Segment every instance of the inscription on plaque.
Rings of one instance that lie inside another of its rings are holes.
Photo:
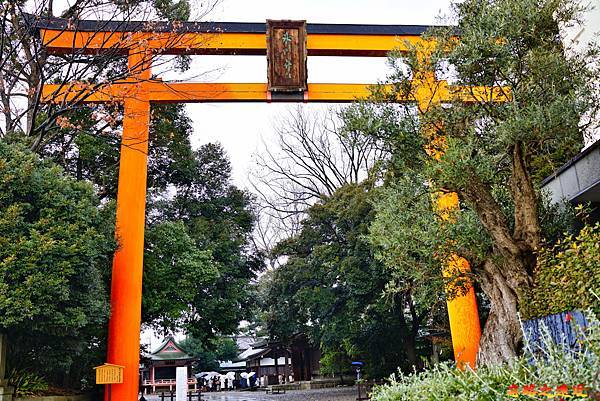
[[[123,383],[123,371],[124,367],[119,365],[104,363],[106,364],[93,368],[96,372],[96,384],[116,384]]]
[[[268,90],[276,92],[301,92],[307,90],[307,73],[306,62],[307,58],[306,45],[306,21],[276,20],[267,20],[267,47],[268,69]]]

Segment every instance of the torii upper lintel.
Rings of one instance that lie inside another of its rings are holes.
[[[30,24],[38,30],[44,46],[52,53],[69,53],[76,49],[92,52],[115,47],[122,48],[124,53],[132,44],[126,39],[134,33],[138,39],[147,41],[148,48],[166,55],[182,54],[197,55],[215,54],[230,55],[266,55],[267,44],[266,39],[267,23],[215,22],[159,22],[125,21],[69,20],[57,18],[36,18],[32,16]],[[420,25],[371,25],[349,24],[320,24],[306,23],[308,56],[346,56],[385,57],[391,49],[408,50],[406,43],[415,43],[421,40],[420,36],[431,27]]]

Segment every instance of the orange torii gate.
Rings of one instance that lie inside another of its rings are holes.
[[[123,384],[113,385],[114,398],[119,401],[137,400],[146,188],[148,136],[151,103],[196,102],[351,102],[370,94],[368,84],[307,83],[306,56],[357,56],[384,57],[391,50],[408,51],[411,46],[427,43],[420,37],[426,30],[427,26],[314,24],[307,24],[303,21],[269,21],[265,23],[158,23],[99,21],[78,21],[49,18],[35,21],[42,43],[50,54],[68,54],[72,52],[96,53],[111,49],[127,55],[129,76],[126,80],[104,84],[74,82],[66,85],[44,85],[42,98],[47,102],[78,103],[124,102],[124,115],[117,200],[116,233],[120,246],[114,256],[111,289],[111,307],[107,362],[125,367]],[[268,83],[227,83],[165,82],[151,75],[152,59],[158,55],[223,55],[267,55],[269,64]],[[398,101],[416,102],[420,113],[426,113],[432,105],[459,100],[464,102],[507,101],[503,88],[467,87],[451,86],[445,81],[436,79],[433,73],[416,71],[414,77],[415,95]],[[460,367],[468,364],[474,367],[481,332],[474,291],[471,287],[467,293],[448,302],[448,308],[455,359]],[[455,194],[445,194],[438,199],[439,209],[456,208],[459,202]],[[466,259],[454,257],[448,263],[448,271],[469,271]]]

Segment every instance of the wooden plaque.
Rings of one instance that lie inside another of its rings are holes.
[[[278,92],[302,92],[307,90],[307,78],[306,21],[274,20],[267,20],[267,49],[268,71],[268,87],[269,91]]]
[[[114,384],[123,383],[123,371],[124,367],[119,365],[105,363],[105,364],[94,368],[96,372],[96,384]]]

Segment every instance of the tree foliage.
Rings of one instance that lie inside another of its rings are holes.
[[[147,250],[144,262],[143,294],[142,301],[143,321],[155,324],[165,328],[174,328],[183,327],[193,320],[193,310],[189,306],[194,305],[200,289],[204,289],[214,284],[218,277],[218,269],[209,250],[200,250],[188,233],[184,223],[168,221],[149,227],[145,237]]]
[[[192,127],[183,107],[176,105],[152,106],[148,175],[149,200],[145,256],[144,323],[168,331],[179,329],[194,331],[201,337],[234,330],[249,300],[246,285],[260,264],[254,257],[248,238],[254,219],[249,195],[231,185],[229,163],[222,149],[216,145],[208,145],[194,152],[189,141]],[[56,56],[42,50],[35,28],[39,20],[28,15],[29,11],[39,17],[60,15],[76,24],[78,19],[101,17],[116,24],[126,23],[133,18],[182,20],[189,17],[200,18],[215,6],[215,0],[193,8],[187,0],[133,1],[129,2],[88,0],[72,2],[61,13],[55,1],[1,2],[0,9],[2,28],[0,46],[3,55],[10,55],[0,59],[0,76],[2,120],[0,139],[13,146],[22,145],[57,163],[82,186],[88,180],[104,206],[95,205],[110,238],[113,233],[122,119],[122,106],[117,104],[82,106],[87,96],[84,90],[72,100],[44,104],[40,102],[40,92],[46,83],[65,84],[72,81],[85,82],[95,88],[129,76],[126,59],[116,47],[101,53],[82,50]],[[107,308],[104,290],[110,279],[109,257],[98,288],[95,280],[77,279],[89,298],[104,306],[92,334],[86,333],[71,338],[69,332],[44,335],[42,330],[21,340],[18,347],[29,353],[23,360],[35,359],[36,372],[50,372],[67,384],[77,386],[81,383],[67,383],[69,378],[76,380],[93,364],[92,360],[103,352]],[[152,64],[162,70],[189,67],[185,58],[163,58],[156,56]],[[62,317],[50,308],[31,324],[49,324]],[[84,324],[85,318],[74,308],[64,320],[74,325]],[[62,293],[54,298],[49,295],[39,299],[49,304],[68,296]],[[77,358],[62,358],[66,346]],[[74,234],[72,247],[80,247]],[[120,43],[126,48],[138,43]],[[64,284],[57,280],[56,287]]]
[[[255,242],[264,255],[268,265],[274,269],[278,264],[278,259],[269,259],[270,252],[279,241],[296,234],[301,228],[301,222],[305,215],[306,209],[323,197],[332,196],[339,187],[349,184],[356,184],[366,179],[371,171],[388,153],[382,143],[375,138],[366,136],[344,124],[341,119],[341,110],[330,109],[322,113],[312,112],[296,107],[283,116],[275,126],[276,142],[272,144],[265,144],[261,152],[256,155],[257,165],[251,173],[253,189],[257,194],[260,218],[255,229]]]
[[[238,356],[239,350],[235,341],[229,337],[217,337],[207,341],[202,341],[192,336],[187,336],[180,344],[185,351],[197,359],[194,365],[194,372],[213,371],[219,371],[219,361],[232,361]]]
[[[506,364],[483,366],[475,370],[459,370],[448,364],[440,364],[424,372],[408,375],[395,375],[391,378],[390,383],[375,389],[371,399],[378,401],[394,401],[398,400],[415,401],[493,400],[504,401],[534,399],[597,399],[600,394],[600,382],[597,377],[600,366],[600,327],[598,318],[591,313],[585,317],[590,323],[588,327],[578,335],[578,343],[582,346],[572,350],[566,350],[563,344],[556,344],[550,336],[544,337],[543,350],[527,350],[526,354]]]
[[[383,289],[392,282],[391,272],[375,258],[372,247],[366,237],[375,213],[370,203],[372,184],[367,183],[347,185],[308,209],[299,234],[279,244],[275,252],[285,256],[288,260],[272,273],[266,285],[267,303],[264,313],[267,329],[271,335],[283,340],[299,332],[306,333],[322,349],[327,370],[341,369],[350,357],[366,361],[366,369],[371,375],[380,376],[393,372],[398,365],[408,368],[412,365],[420,366],[419,356],[428,354],[429,343],[422,337],[422,328],[430,322],[431,310],[439,298],[430,298],[419,304],[415,302],[409,285],[385,298]]]
[[[372,238],[382,250],[381,255],[389,266],[406,275],[408,265],[414,263],[419,272],[407,274],[427,277],[454,252],[468,258],[478,281],[490,302],[490,313],[482,336],[480,362],[499,362],[516,355],[521,337],[517,315],[525,291],[535,277],[536,253],[542,243],[553,238],[558,228],[546,223],[564,221],[548,217],[557,209],[546,208],[538,187],[541,179],[574,155],[583,143],[583,136],[597,108],[596,93],[591,83],[598,76],[591,62],[598,59],[596,48],[579,53],[564,49],[558,27],[575,23],[580,9],[578,2],[569,0],[546,1],[522,0],[482,1],[474,0],[455,4],[453,9],[458,27],[434,29],[425,36],[427,45],[414,45],[406,55],[394,54],[390,60],[394,70],[389,79],[394,92],[376,91],[375,100],[415,99],[419,88],[418,80],[411,81],[405,66],[420,74],[448,75],[451,65],[455,83],[464,87],[493,86],[510,91],[510,101],[499,103],[490,96],[475,96],[477,101],[466,104],[458,101],[442,105],[430,104],[425,115],[419,115],[416,107],[408,104],[392,107],[376,103],[354,107],[348,115],[350,123],[359,125],[367,135],[381,137],[391,144],[394,153],[386,179],[390,197],[381,197],[376,208],[382,212],[381,220],[374,225]],[[419,216],[419,211],[439,219],[435,212],[427,207],[424,200],[444,192],[456,192],[462,200],[460,215],[443,216],[454,222],[454,228],[439,225]],[[406,207],[396,225],[387,224],[392,212],[400,212],[392,203],[395,195],[401,195],[399,203]],[[429,54],[429,63],[423,63],[423,54]]]
[[[539,251],[535,277],[532,288],[524,295],[526,300],[521,307],[521,313],[524,320],[574,310],[586,310],[593,307],[597,312],[600,305],[600,244],[600,223],[585,225],[578,234],[568,234],[552,246],[543,248]]]
[[[11,346],[10,364],[16,368],[33,366],[54,381],[70,384],[80,376],[64,377],[64,372],[77,367],[79,358],[86,360],[95,356],[91,341],[101,335],[108,316],[107,296],[104,277],[109,268],[115,245],[106,213],[100,206],[91,186],[68,177],[54,164],[42,161],[32,153],[0,142],[0,330],[8,335]]]
[[[171,222],[179,222],[181,228],[186,230],[179,239],[190,245],[172,248],[166,252],[192,252],[203,256],[205,266],[194,273],[185,273],[185,279],[180,270],[182,266],[175,264],[164,267],[171,270],[172,275],[186,281],[187,291],[179,286],[172,288],[191,303],[180,302],[180,325],[164,324],[169,320],[147,321],[168,331],[183,327],[201,341],[218,333],[229,334],[235,330],[239,321],[247,317],[251,290],[250,281],[262,267],[262,263],[251,246],[250,237],[255,219],[250,195],[231,184],[231,166],[221,146],[209,143],[194,152],[190,176],[173,183],[169,191],[163,192],[161,197],[156,199],[149,212],[151,217],[149,233],[153,231],[152,227]],[[149,296],[147,302],[162,304],[163,300],[159,297]],[[146,255],[151,258],[154,251],[147,242]],[[161,282],[147,282],[146,286],[163,286]],[[189,237],[190,242],[182,237]]]
[[[182,329],[192,331],[198,338],[232,332],[245,314],[244,308],[250,302],[248,282],[262,266],[251,245],[250,236],[254,222],[254,212],[250,195],[232,185],[230,161],[219,144],[207,144],[194,151],[189,140],[194,130],[183,105],[154,105],[152,111],[149,141],[148,170],[148,199],[144,264],[143,323],[165,333]],[[62,165],[74,176],[94,183],[100,196],[108,200],[116,198],[120,140],[120,118],[115,119],[102,136],[95,135],[91,127],[95,125],[93,108],[80,108],[71,113],[71,123],[81,127],[77,132],[66,126],[63,133],[39,151]]]

